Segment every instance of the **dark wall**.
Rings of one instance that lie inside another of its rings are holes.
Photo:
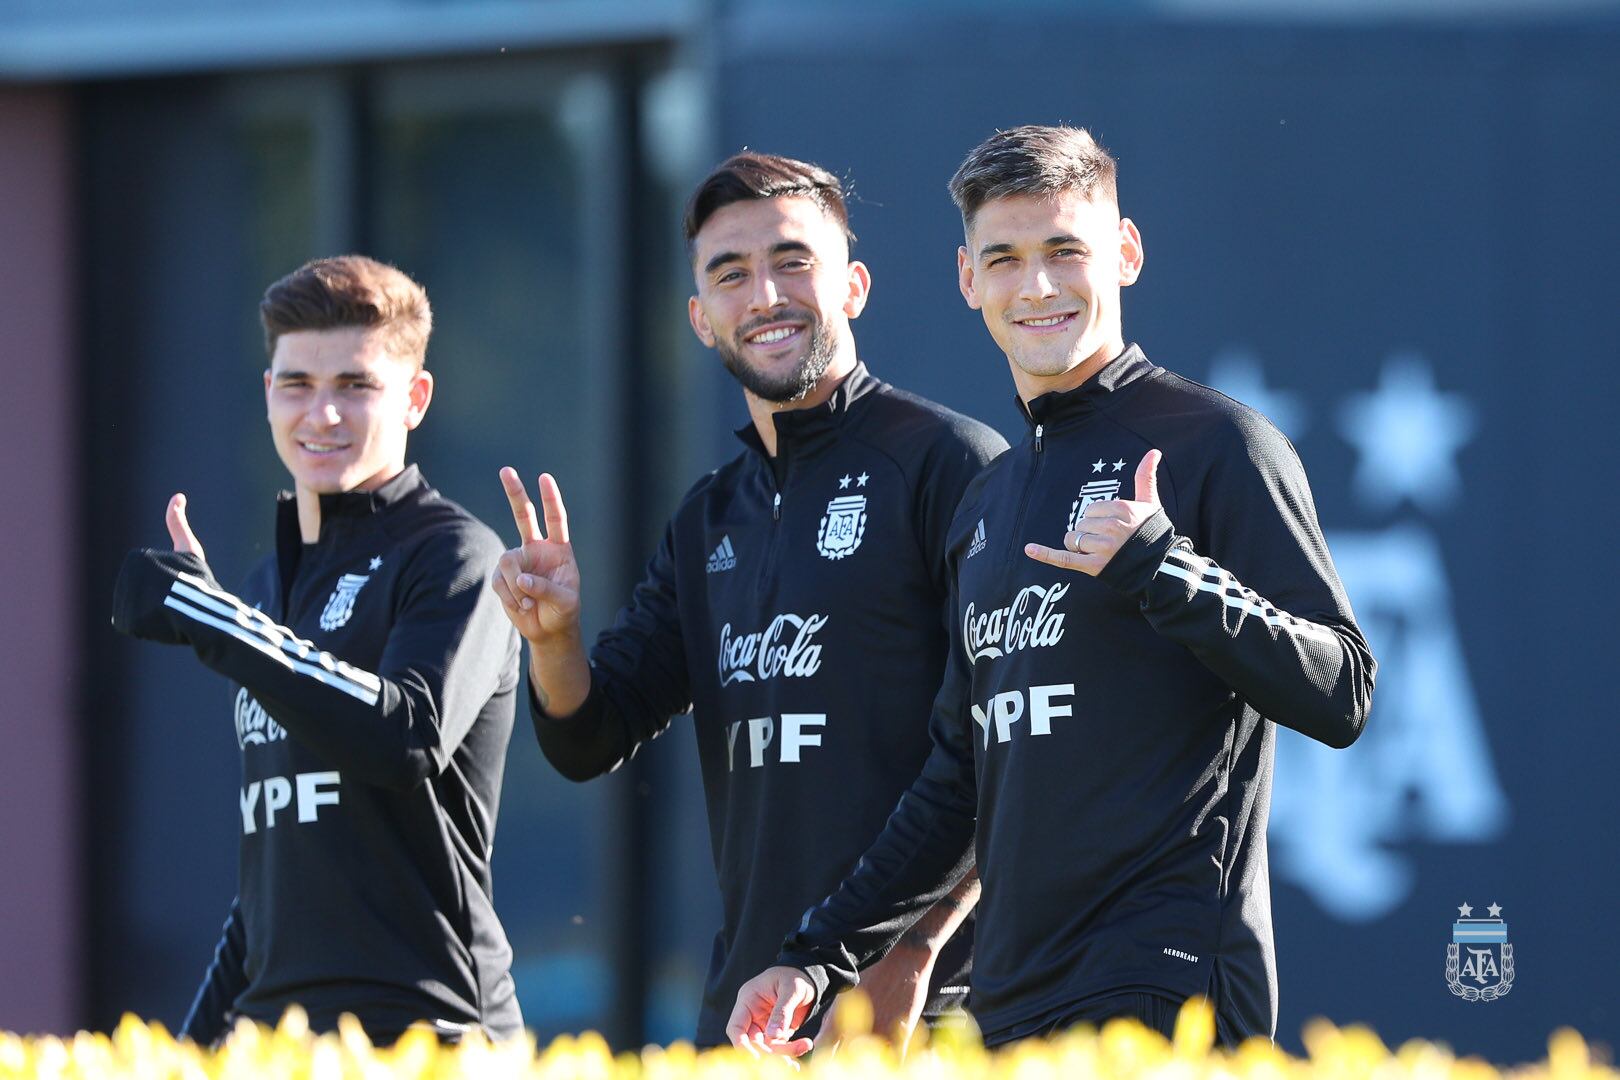
[[[83,986],[79,971],[82,943],[77,924],[84,906],[78,845],[82,819],[76,761],[81,736],[72,721],[80,700],[75,669],[76,561],[82,539],[76,515],[72,292],[73,184],[69,95],[61,87],[0,88],[0,146],[29,146],[30,153],[0,156],[0,322],[0,375],[8,391],[0,399],[0,460],[32,466],[7,469],[8,512],[0,513],[0,546],[9,556],[0,567],[0,678],[6,688],[0,719],[6,750],[0,757],[0,898],[0,970],[30,972],[30,978],[0,980],[0,1028],[19,1031],[58,1030],[74,1022]]]
[[[1611,325],[1620,216],[1611,203],[1620,155],[1620,35],[1613,27],[1304,29],[1091,22],[1034,12],[990,20],[857,21],[820,10],[740,14],[726,24],[717,83],[721,150],[747,145],[820,160],[854,182],[857,253],[874,269],[873,301],[856,329],[864,359],[882,375],[1017,433],[1006,363],[957,292],[953,259],[961,229],[944,184],[967,149],[997,128],[1030,122],[1086,124],[1119,156],[1122,208],[1141,225],[1148,256],[1143,280],[1126,294],[1126,330],[1156,361],[1267,410],[1299,445],[1350,597],[1383,664],[1370,727],[1354,749],[1336,754],[1283,733],[1270,836],[1284,1041],[1293,1048],[1308,1017],[1370,1022],[1390,1043],[1423,1035],[1502,1061],[1535,1057],[1560,1023],[1612,1040],[1620,1018],[1607,987],[1620,938],[1604,915],[1620,885],[1607,832],[1620,804],[1609,778],[1620,746],[1606,680],[1613,596],[1600,554],[1620,519],[1606,493],[1619,355]],[[1512,991],[1495,1002],[1464,1002],[1448,989],[1445,960],[1452,920],[1461,904],[1500,906],[1518,955]]]

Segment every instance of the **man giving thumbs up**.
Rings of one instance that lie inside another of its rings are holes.
[[[1143,238],[1117,205],[1113,159],[1081,129],[1024,126],[999,133],[972,151],[950,184],[966,228],[958,263],[960,291],[1006,355],[1029,434],[969,484],[948,533],[953,643],[931,724],[936,746],[923,772],[850,877],[786,941],[777,965],[743,986],[730,1026],[733,1042],[754,1052],[803,1053],[797,1019],[858,978],[954,875],[975,843],[982,884],[971,1009],[990,1045],[1121,1015],[1170,1033],[1179,1004],[1197,994],[1213,1000],[1221,1042],[1275,1034],[1277,999],[1265,840],[1277,724],[1340,748],[1353,743],[1368,716],[1375,666],[1327,552],[1304,473],[1290,443],[1255,411],[1156,366],[1123,337],[1119,296],[1143,268]]]
[[[242,757],[238,895],[182,1033],[207,1044],[242,1017],[274,1024],[290,1005],[303,1006],[315,1030],[331,1030],[342,1013],[354,1013],[375,1042],[393,1041],[413,1022],[427,1022],[446,1040],[477,1027],[499,1037],[522,1031],[506,938],[492,905],[490,854],[518,677],[518,640],[484,582],[502,551],[497,535],[433,489],[406,457],[408,435],[419,426],[432,398],[434,376],[423,367],[432,318],[425,291],[401,271],[362,256],[313,261],[271,286],[260,307],[270,362],[263,378],[271,436],[295,489],[277,505],[275,548],[235,594],[219,585],[191,526],[183,493],[170,498],[165,519],[173,550],[137,550],[127,557],[114,600],[114,626],[146,640],[189,646],[204,664],[230,679],[230,711]]]

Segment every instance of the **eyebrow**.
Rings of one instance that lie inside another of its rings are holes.
[[[809,245],[801,241],[782,241],[769,248],[769,255],[777,255],[787,253],[797,253],[814,254]],[[726,263],[743,260],[745,257],[743,253],[735,251],[725,251],[717,254],[706,263],[704,269],[705,274],[711,273]]]
[[[315,378],[311,373],[301,370],[285,370],[274,374],[273,379],[276,383],[301,379],[308,380]],[[375,377],[370,373],[362,370],[338,372],[333,378],[338,381],[375,381]]]
[[[1055,235],[1048,238],[1041,245],[1046,248],[1075,244],[1085,246],[1083,240],[1071,234],[1064,233]],[[985,246],[980,251],[978,256],[982,259],[988,256],[1012,253],[1015,249],[1011,243],[1000,243]]]

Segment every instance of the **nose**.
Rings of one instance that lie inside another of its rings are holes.
[[[1033,262],[1020,283],[1020,299],[1027,301],[1047,300],[1057,296],[1058,292],[1046,268],[1041,264]]]
[[[312,422],[326,426],[335,426],[341,423],[342,417],[336,402],[330,398],[318,398],[311,409],[310,418]]]
[[[772,273],[766,272],[756,275],[750,297],[750,310],[765,312],[782,305],[786,302],[776,285]]]

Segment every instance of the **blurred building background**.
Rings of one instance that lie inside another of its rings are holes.
[[[262,552],[281,471],[263,424],[256,300],[266,284],[312,256],[359,249],[400,264],[428,287],[438,318],[429,360],[441,381],[414,454],[438,487],[509,533],[496,468],[557,472],[567,493],[587,586],[589,629],[609,621],[686,484],[733,453],[740,396],[686,328],[679,205],[710,163],[743,145],[814,159],[847,176],[875,298],[857,328],[863,356],[880,375],[1018,434],[1005,364],[954,286],[959,224],[943,186],[965,151],[996,128],[1037,121],[1087,124],[1121,159],[1121,205],[1141,226],[1150,258],[1127,299],[1127,330],[1155,360],[1261,407],[1300,447],[1344,578],[1383,667],[1367,736],[1336,754],[1285,733],[1278,754],[1271,845],[1285,1045],[1311,1015],[1372,1023],[1391,1042],[1420,1034],[1507,1062],[1536,1056],[1559,1023],[1611,1040],[1620,1027],[1615,995],[1619,720],[1610,690],[1616,592],[1602,560],[1619,521],[1612,494],[1620,236],[1620,3],[1613,0],[1103,0],[1094,4],[712,0],[0,0],[0,440],[5,468],[0,769],[0,1030],[104,1028],[126,1010],[178,1024],[234,894],[239,765],[222,684],[182,652],[130,645],[106,626],[111,584],[126,547],[164,542],[162,502],[182,489],[217,572],[230,582]],[[718,914],[693,748],[681,722],[618,776],[576,787],[550,773],[519,716],[501,811],[496,877],[527,1021],[542,1035],[596,1026],[624,1045],[688,1034]],[[1446,986],[1450,923],[1463,904],[1500,905],[1519,959],[1512,994],[1490,1004],[1462,1002]]]

